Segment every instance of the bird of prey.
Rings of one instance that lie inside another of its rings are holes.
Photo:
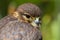
[[[42,37],[41,33],[39,29],[40,22],[41,20],[40,19],[41,11],[39,7],[31,3],[26,3],[21,5],[20,5],[16,8],[15,12],[11,13],[11,15],[8,15],[1,19],[0,22],[0,40],[42,40],[41,37]]]

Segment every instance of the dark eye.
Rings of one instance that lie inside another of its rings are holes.
[[[28,18],[30,18],[30,16],[28,15],[24,15]]]
[[[30,18],[30,15],[25,14],[21,14],[27,17],[28,18]]]

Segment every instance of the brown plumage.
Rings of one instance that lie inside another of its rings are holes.
[[[41,33],[39,29],[33,26],[34,24],[33,25],[31,24],[35,19],[35,17],[39,17],[40,15],[40,10],[36,5],[29,3],[25,3],[27,4],[23,4],[18,7],[14,13],[5,17],[0,20],[0,40],[41,40]],[[38,10],[38,11],[37,12],[37,10]],[[38,25],[37,24],[37,26],[38,26]]]
[[[5,25],[0,31],[0,40],[39,40],[41,38],[41,34],[39,30],[38,29],[33,27],[33,26],[28,23],[20,22],[17,20],[13,21],[12,21]]]
[[[8,15],[9,16],[6,16],[0,20],[0,29],[9,22],[15,20],[16,20],[16,19]]]
[[[28,13],[32,16],[35,16],[36,17],[41,15],[42,11],[41,12],[40,8],[33,4],[29,3],[26,3],[28,4],[24,4],[17,7],[19,8],[15,9],[19,12],[21,12],[21,8],[23,11],[23,12],[27,12]],[[28,5],[28,6],[27,7],[27,5]]]

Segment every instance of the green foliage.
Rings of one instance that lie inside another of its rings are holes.
[[[42,19],[42,30],[43,40],[60,40],[59,35],[60,37],[59,27],[60,29],[60,10],[59,12],[60,8],[59,4],[60,2],[56,0],[53,2],[55,2],[54,11],[52,12],[47,13],[46,11],[47,14],[44,15]],[[49,10],[50,10],[50,9],[49,8]]]

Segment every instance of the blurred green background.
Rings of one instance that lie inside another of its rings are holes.
[[[18,5],[25,3],[33,3],[40,7],[43,13],[42,18],[42,25],[40,29],[41,29],[43,40],[60,40],[60,31],[59,33],[60,29],[60,0],[0,0],[0,19],[7,15],[8,13],[12,13],[16,8]]]

